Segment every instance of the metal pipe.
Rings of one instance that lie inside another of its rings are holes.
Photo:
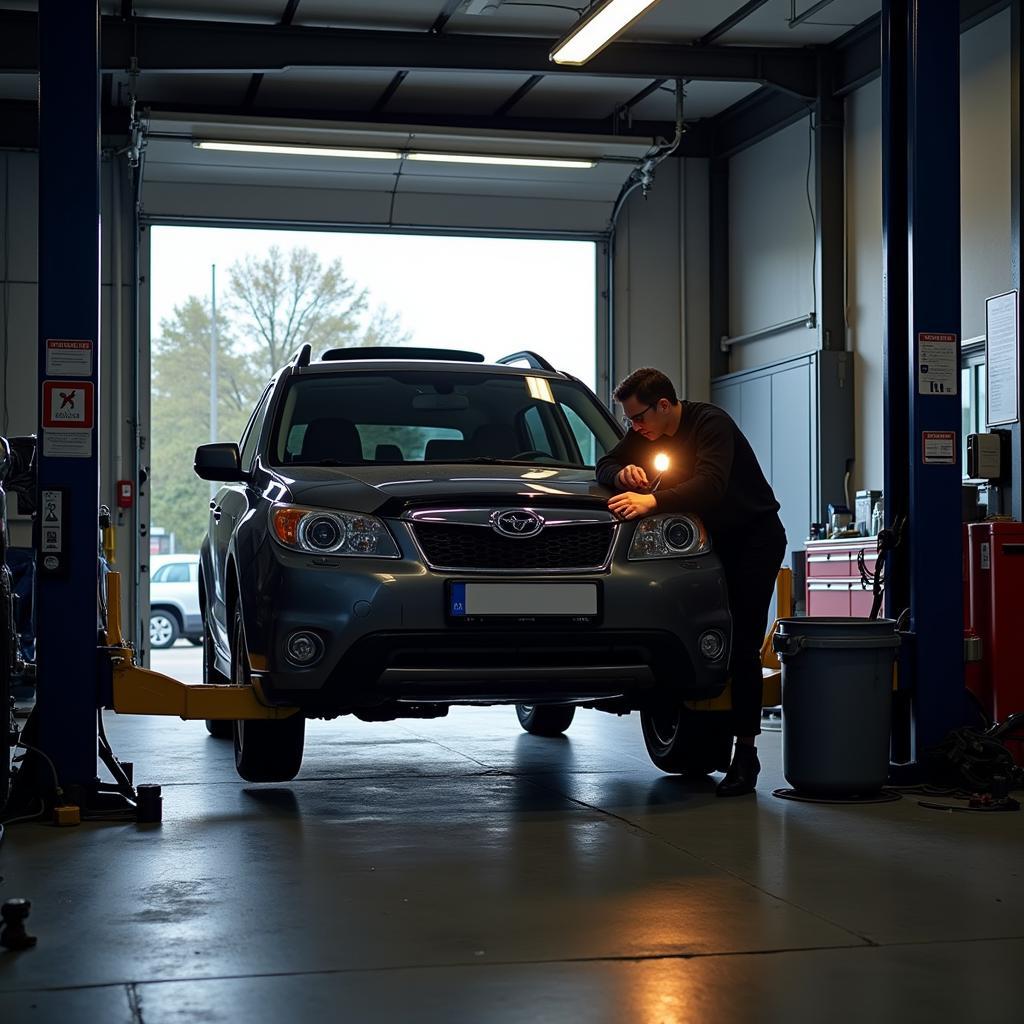
[[[817,329],[817,317],[814,311],[807,314],[744,334],[732,337],[723,337],[720,341],[722,352],[728,352],[730,348],[736,345],[768,337],[800,326],[810,329]]]
[[[111,218],[111,263],[112,277],[111,300],[111,407],[110,429],[113,435],[113,482],[115,489],[119,480],[123,479],[123,448],[122,405],[123,381],[122,363],[123,341],[122,286],[123,278],[122,241],[120,156],[116,153],[111,156],[111,191],[112,195]],[[123,523],[124,517],[123,510],[118,507],[118,520]]]

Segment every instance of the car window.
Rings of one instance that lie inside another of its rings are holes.
[[[182,563],[169,563],[164,565],[157,569],[152,578],[152,582],[165,583],[178,583],[189,582],[189,563],[180,562]]]
[[[593,394],[578,382],[561,378],[486,370],[409,369],[298,374],[289,379],[271,440],[270,459],[276,464],[358,464],[476,460],[547,462],[588,467],[617,442],[619,434]]]
[[[265,391],[247,426],[240,443],[241,457],[241,465],[244,471],[251,469],[257,446],[269,405],[273,385],[269,385]]]

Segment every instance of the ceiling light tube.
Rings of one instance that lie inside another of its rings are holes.
[[[401,158],[402,152],[393,150],[357,149],[285,144],[232,142],[222,141],[198,141],[192,143],[195,149],[222,151],[305,156],[319,156],[341,158],[392,160]]]
[[[414,151],[407,154],[407,159],[413,161],[472,164],[588,169],[595,166],[596,161],[591,159],[581,159],[515,156],[467,153],[446,153],[423,151]]]
[[[605,0],[582,17],[580,21],[558,42],[548,58],[555,63],[571,65],[581,65],[594,56],[659,0]]]

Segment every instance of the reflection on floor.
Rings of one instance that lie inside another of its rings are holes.
[[[920,808],[915,800],[860,807],[793,804],[770,796],[782,782],[778,733],[761,738],[762,782],[757,797],[716,801],[712,782],[688,783],[660,775],[647,761],[637,720],[581,711],[565,739],[546,740],[523,735],[509,708],[455,710],[447,720],[371,725],[346,720],[310,724],[303,773],[289,786],[243,784],[233,771],[231,743],[210,739],[201,723],[108,717],[108,733],[121,758],[135,761],[137,781],[164,784],[163,826],[89,825],[62,831],[39,825],[14,825],[0,851],[0,898],[30,897],[36,950],[0,955],[0,1020],[183,1023],[199,1021],[649,1022],[1021,1020],[1018,968],[1024,954],[1024,815],[953,815]]]

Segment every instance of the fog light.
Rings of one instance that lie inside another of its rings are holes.
[[[717,660],[723,655],[725,648],[725,639],[723,634],[716,630],[709,630],[700,635],[699,642],[699,647],[701,655],[708,660]]]
[[[296,632],[289,637],[286,646],[286,653],[288,660],[297,665],[306,667],[312,664],[321,657],[323,650],[323,645],[318,636],[309,632]]]

